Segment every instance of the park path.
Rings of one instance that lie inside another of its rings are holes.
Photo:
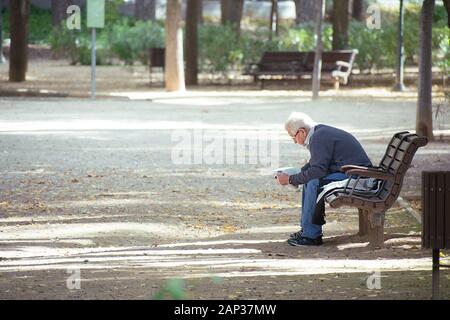
[[[288,233],[296,231],[300,193],[275,185],[267,170],[267,164],[246,162],[242,164],[174,164],[172,155],[176,142],[173,132],[193,133],[196,129],[211,138],[222,139],[227,132],[234,139],[250,139],[262,131],[278,137],[279,166],[302,164],[307,158],[306,152],[293,144],[283,131],[283,123],[291,111],[305,111],[317,121],[345,128],[358,137],[375,163],[381,158],[390,135],[394,132],[414,129],[415,100],[383,97],[325,97],[314,103],[307,97],[287,92],[197,93],[189,96],[153,95],[147,100],[121,100],[1,99],[0,104],[0,275],[0,298],[151,298],[172,278],[182,278],[185,282],[185,294],[191,298],[271,298],[300,299],[304,290],[311,291],[311,298],[414,298],[427,297],[430,263],[429,253],[420,249],[420,225],[406,210],[397,206],[388,213],[386,229],[388,240],[384,249],[371,251],[364,240],[356,236],[357,216],[353,210],[328,211],[325,229],[325,245],[320,248],[292,248],[285,243]],[[421,170],[449,168],[450,144],[438,141],[419,151],[406,178],[402,196],[415,206],[420,190],[420,174]],[[381,271],[383,282],[382,291],[368,290],[365,280],[370,272]],[[67,280],[73,270],[80,268],[81,290],[68,290]]]

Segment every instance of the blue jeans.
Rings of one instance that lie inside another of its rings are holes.
[[[300,225],[303,230],[303,236],[314,239],[322,235],[322,226],[318,225],[312,224],[312,219],[315,212],[316,202],[318,194],[318,189],[320,185],[319,178],[311,180],[303,186],[302,199],[302,208],[300,220]],[[340,172],[330,174],[323,178],[328,183],[335,181],[343,180],[349,178],[343,173],[338,173]]]

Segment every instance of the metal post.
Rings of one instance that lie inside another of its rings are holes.
[[[3,30],[3,19],[2,15],[3,5],[3,0],[0,0],[0,64],[2,64],[6,63],[6,59],[4,58],[3,51]]]
[[[96,28],[92,28],[92,42],[91,47],[92,45],[91,65],[91,98],[94,99],[96,98]]]
[[[433,249],[432,252],[432,299],[434,300],[438,300],[439,298],[439,274],[440,260],[439,262],[440,256],[440,250],[438,249]]]
[[[396,82],[394,87],[394,91],[405,91],[404,80],[404,40],[403,42],[404,34],[404,5],[403,0],[400,0],[399,17],[398,38],[397,59]]]
[[[322,27],[323,19],[325,12],[325,0],[320,0],[321,8],[317,18],[316,25],[316,43],[315,56],[313,73],[312,80],[312,89],[313,93],[312,98],[316,100],[319,96],[321,76],[322,50],[323,45],[322,42]]]

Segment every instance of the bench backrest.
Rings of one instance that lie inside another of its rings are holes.
[[[315,52],[313,51],[306,52],[288,51],[282,51],[276,52],[269,51],[264,53],[260,62],[261,70],[267,71],[274,70],[291,70],[295,69],[297,71],[312,72],[314,67]],[[347,62],[352,65],[358,51],[356,50],[339,50],[335,51],[322,52],[322,72],[330,72],[336,70],[337,67],[336,62],[341,61]]]
[[[337,50],[335,51],[328,51],[322,52],[322,72],[330,72],[336,70],[336,61],[343,61],[349,63],[351,67],[358,52],[358,50]],[[304,63],[303,67],[305,71],[312,71],[314,67],[315,52],[309,52]]]
[[[419,137],[418,135],[407,132],[400,132],[395,134],[388,145],[385,153],[380,162],[379,166],[382,170],[391,174],[394,176],[394,180],[385,182],[377,196],[380,200],[384,200],[384,207],[389,208],[395,201],[400,193],[404,177],[418,148],[426,145],[428,141],[426,137]]]
[[[288,71],[291,70],[300,71],[302,68],[306,53],[305,52],[287,51],[282,51],[278,52],[264,52],[264,53],[260,62],[260,66],[261,70],[266,71],[275,71],[284,70]]]

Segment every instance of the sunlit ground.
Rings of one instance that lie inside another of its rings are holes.
[[[304,290],[310,291],[312,298],[430,298],[431,251],[421,249],[420,225],[416,218],[397,204],[386,214],[386,240],[384,248],[372,250],[366,239],[356,236],[358,223],[356,209],[328,210],[322,247],[297,248],[285,244],[290,232],[297,231],[301,192],[275,185],[268,163],[251,164],[247,153],[244,164],[210,163],[174,164],[171,152],[178,141],[172,139],[177,129],[191,134],[196,130],[213,139],[222,139],[225,135],[248,142],[262,132],[276,135],[278,144],[277,166],[302,165],[308,158],[306,151],[293,144],[282,128],[284,120],[293,111],[305,111],[317,121],[347,129],[359,138],[374,163],[379,162],[390,136],[396,131],[415,130],[415,99],[382,96],[360,97],[368,92],[362,90],[358,96],[325,96],[317,102],[292,92],[216,93],[176,97],[159,93],[148,100],[130,101],[126,100],[42,99],[1,99],[0,104],[0,282],[0,298],[151,298],[169,278],[183,278],[190,298],[272,298],[305,299]],[[443,138],[418,151],[405,179],[402,196],[420,213],[420,171],[449,168],[450,145]],[[367,288],[365,278],[373,272],[381,272],[383,290],[373,292]],[[67,289],[66,282],[72,269],[81,271],[81,290]],[[442,123],[435,122],[437,131],[444,134],[450,129],[444,118]],[[449,291],[448,270],[442,272],[442,289]],[[214,276],[221,279],[221,285],[211,282]]]

